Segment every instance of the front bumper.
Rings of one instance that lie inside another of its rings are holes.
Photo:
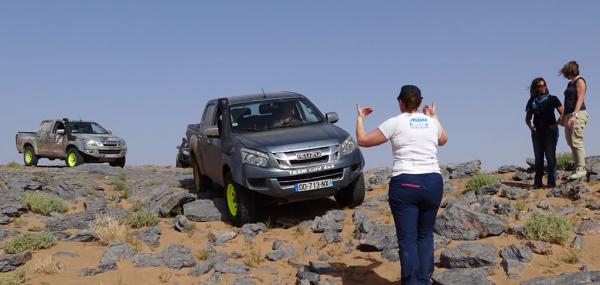
[[[127,148],[115,147],[91,147],[84,149],[83,153],[88,156],[102,162],[107,162],[116,160],[126,156]]]
[[[331,196],[340,190],[351,184],[361,173],[364,166],[364,161],[362,155],[358,149],[352,153],[334,162],[315,165],[307,167],[291,169],[283,169],[274,167],[264,168],[251,165],[243,165],[243,180],[240,184],[249,189],[269,197],[277,198],[286,202],[293,202],[317,199]],[[295,190],[295,184],[305,182],[311,182],[328,179],[333,179],[333,186],[327,188],[297,192]]]

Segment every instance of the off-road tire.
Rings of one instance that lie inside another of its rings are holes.
[[[206,192],[211,187],[212,183],[211,179],[207,176],[202,173],[198,163],[196,160],[195,156],[192,152],[191,155],[191,159],[193,171],[193,191],[197,193]]]
[[[365,195],[365,188],[364,177],[362,173],[350,185],[343,189],[337,192],[334,196],[337,203],[342,207],[346,207],[353,208],[360,205],[364,201]]]
[[[230,174],[225,175],[225,198],[227,206],[227,216],[230,222],[234,225],[240,227],[247,223],[256,221],[257,215],[256,202],[255,204],[256,197],[255,193],[236,183],[232,178]]]
[[[27,166],[37,166],[38,160],[38,158],[34,151],[33,147],[29,145],[26,145],[23,152],[24,165]]]
[[[70,147],[67,151],[65,162],[68,168],[69,167],[75,167],[80,165],[84,163],[84,158],[80,152],[74,147]]]
[[[113,167],[117,167],[124,168],[124,167],[126,163],[126,157],[121,157],[123,158],[120,158],[111,162],[109,162],[109,165]]]

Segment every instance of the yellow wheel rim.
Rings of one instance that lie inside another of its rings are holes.
[[[73,153],[69,153],[68,157],[67,158],[67,162],[69,167],[74,167],[76,165],[77,159],[75,154]]]
[[[232,216],[236,217],[238,208],[237,207],[237,202],[236,198],[235,187],[233,183],[229,183],[227,187],[226,193],[227,195],[227,200],[228,208]]]
[[[25,161],[27,164],[31,163],[33,156],[30,150],[27,150],[25,153]]]

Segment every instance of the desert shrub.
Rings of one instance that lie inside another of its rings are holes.
[[[470,191],[478,192],[480,188],[481,187],[487,185],[491,185],[500,183],[498,179],[488,173],[480,172],[468,179],[466,183],[466,188]]]
[[[91,222],[89,227],[92,233],[98,238],[101,245],[107,245],[110,241],[115,240],[119,240],[125,242],[127,242],[129,231],[126,225],[122,224],[119,220],[111,216],[107,215],[101,215],[103,216],[98,216]]]
[[[125,171],[121,171],[116,181],[112,183],[115,188],[115,190],[121,193],[121,197],[125,199],[128,199],[131,195],[132,190],[131,189],[127,184],[127,175]]]
[[[25,207],[31,210],[32,212],[47,216],[52,212],[66,213],[68,209],[68,205],[61,199],[42,192],[35,192],[31,193],[29,192],[24,195],[23,200]]]
[[[563,152],[564,153],[557,154],[556,157],[557,169],[562,170],[567,170],[572,168],[574,164],[574,161],[571,153]]]
[[[524,199],[522,198],[518,200],[517,200],[515,205],[518,211],[522,212],[528,209],[528,207]]]
[[[19,269],[15,271],[16,272],[5,274],[0,276],[0,285],[21,285],[25,283],[25,270],[21,269]]]
[[[530,239],[545,241],[553,243],[562,244],[569,240],[574,231],[574,225],[567,217],[552,213],[546,214],[539,212],[534,212],[528,221],[523,231],[525,236]]]
[[[9,241],[4,244],[4,250],[9,254],[13,254],[23,252],[29,250],[35,250],[48,248],[55,244],[56,240],[55,236],[51,233],[47,231],[42,231],[37,233],[27,234],[21,235]]]
[[[243,262],[246,266],[253,267],[260,265],[264,260],[263,255],[256,251],[253,251],[245,257]]]
[[[21,166],[20,164],[14,161],[12,161],[6,164],[6,166],[10,168],[20,168]]]
[[[136,228],[151,227],[156,225],[160,222],[160,218],[157,214],[149,212],[142,209],[140,210],[128,213],[124,219],[124,223],[132,227],[132,228]]]

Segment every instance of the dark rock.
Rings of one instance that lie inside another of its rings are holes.
[[[549,197],[557,197],[568,198],[572,200],[577,200],[581,198],[581,194],[590,192],[590,191],[583,182],[579,180],[575,180],[558,186],[549,191],[546,196]]]
[[[8,227],[0,227],[0,242],[1,242],[8,238],[17,236],[20,233]]]
[[[455,164],[450,164],[446,167],[450,175],[450,179],[465,178],[470,177],[474,175],[481,170],[481,161],[477,160]]]
[[[600,223],[590,220],[583,220],[581,224],[579,226],[577,230],[577,234],[585,235],[592,234],[600,234]]]
[[[170,245],[160,253],[156,254],[144,253],[137,254],[132,261],[136,266],[141,267],[154,267],[165,266],[171,269],[180,269],[184,267],[191,267],[196,264],[195,260],[191,253],[190,249],[184,246],[180,245]]]
[[[233,239],[237,236],[237,232],[233,230],[228,229],[224,229],[222,230],[218,230],[212,231],[209,238],[210,242],[217,245],[221,245],[228,241]]]
[[[537,203],[537,207],[541,209],[548,210],[551,208],[551,205],[549,201],[547,200],[542,200]]]
[[[500,215],[511,215],[517,212],[517,210],[516,206],[511,203],[500,203],[495,205],[495,213],[499,214]]]
[[[597,211],[595,210],[600,210],[600,203],[598,201],[594,200],[590,201],[589,201],[586,207],[591,210]]]
[[[389,180],[391,177],[392,172],[390,168],[386,167],[385,168],[381,168],[371,169],[365,172],[366,176],[370,177],[366,180],[366,186],[365,184],[367,190],[372,190],[372,186],[377,185],[383,185],[388,184]]]
[[[522,167],[514,165],[502,165],[496,172],[500,174],[510,173],[511,172],[524,171],[526,170]]]
[[[435,232],[438,234],[454,240],[474,240],[481,237],[501,235],[508,227],[504,221],[492,215],[485,214],[461,205],[453,204],[446,208],[444,212],[438,216],[434,228]]]
[[[584,239],[582,234],[577,234],[573,241],[572,240],[571,247],[575,249],[579,249],[583,248],[584,244]]]
[[[530,174],[526,172],[522,171],[519,171],[511,178],[515,181],[527,181],[533,179],[533,176]]]
[[[552,247],[550,243],[541,241],[527,241],[525,245],[531,249],[534,253],[542,255],[548,255],[552,254]]]
[[[297,279],[297,281],[300,281],[305,280],[309,282],[309,284],[317,284],[320,280],[320,274],[314,273],[315,272],[310,272],[309,269],[303,266],[304,267],[299,268],[296,275]]]
[[[320,274],[325,274],[330,273],[335,271],[335,269],[331,264],[327,263],[319,263],[310,261],[309,264],[308,268],[310,272],[312,272]]]
[[[451,241],[451,240],[443,236],[434,233],[434,250],[437,250],[446,247]]]
[[[222,273],[227,273],[242,274],[247,272],[251,269],[247,266],[242,264],[228,263],[219,263],[214,266],[214,269]]]
[[[397,262],[400,261],[399,252],[397,248],[384,248],[381,253],[382,257],[389,261],[393,262]]]
[[[186,216],[182,215],[177,215],[173,220],[173,228],[178,231],[181,232],[190,232],[194,230],[195,226],[193,222],[189,220]]]
[[[166,216],[170,215],[175,208],[181,207],[185,204],[195,200],[196,198],[195,196],[187,192],[178,192],[171,187],[165,186],[164,185],[150,191],[150,198],[143,202],[143,208],[148,211],[154,213]]]
[[[593,174],[589,175],[588,179],[588,183],[594,184],[600,181],[600,175],[598,174]]]
[[[521,285],[573,285],[588,284],[592,282],[596,282],[600,280],[593,280],[592,278],[593,274],[597,273],[598,271],[593,272],[587,271],[580,271],[582,272],[567,273],[563,273],[557,276],[545,277],[538,277],[522,282]]]
[[[497,249],[493,244],[489,243],[480,244],[474,243],[462,243],[456,247],[447,249],[441,252],[440,261],[440,266],[447,268],[471,268],[489,266],[495,266],[496,264]]]
[[[208,284],[221,284],[221,272],[217,271],[216,271],[209,277],[208,282]]]
[[[511,259],[526,263],[530,262],[533,258],[533,253],[529,247],[523,247],[513,244],[511,244],[501,250],[500,255],[503,259]]]
[[[150,227],[137,231],[133,233],[133,236],[144,243],[150,247],[158,247],[159,245],[159,240],[161,235],[161,231],[160,226],[153,226],[155,227]]]
[[[492,285],[496,284],[487,279],[487,275],[488,275],[486,271],[478,268],[479,269],[466,270],[468,269],[450,269],[443,272],[435,272],[432,277],[434,285],[458,285],[456,284],[465,285]]]
[[[444,180],[443,187],[443,191],[444,195],[448,194],[454,190],[454,184],[452,182]]]
[[[271,261],[275,261],[280,260],[284,258],[291,257],[295,254],[295,252],[292,246],[286,243],[281,242],[280,240],[276,240],[275,242],[274,240],[272,247],[273,251],[266,254],[265,257],[266,258]]]
[[[91,242],[96,241],[98,240],[96,236],[89,230],[85,229],[87,230],[81,230],[71,235],[65,239],[66,241],[85,242]]]
[[[250,285],[254,284],[251,280],[243,276],[237,276],[232,285]]]
[[[332,215],[325,215],[321,217],[316,217],[311,227],[314,233],[322,233],[326,231],[338,231],[338,232],[342,230],[342,225],[336,221],[334,216]]]
[[[199,222],[220,221],[222,220],[222,213],[225,213],[226,205],[224,199],[206,200],[196,200],[192,202],[183,205],[183,214],[189,219],[193,221]]]
[[[69,257],[73,258],[81,256],[80,255],[76,253],[68,252],[64,252],[60,251],[62,252],[57,252],[51,255],[54,257]]]
[[[500,189],[502,185],[501,183],[494,183],[496,184],[486,185],[485,185],[479,188],[479,191],[476,193],[479,195],[495,195]]]
[[[528,196],[529,192],[528,190],[517,187],[513,187],[505,185],[502,185],[501,189],[500,190],[500,196],[503,197],[513,200]]]
[[[267,231],[267,227],[266,224],[262,223],[254,223],[250,224],[244,224],[241,229],[242,235],[244,236],[245,240],[249,241],[254,240],[254,239],[258,233]]]
[[[329,230],[328,230],[323,233],[321,238],[325,240],[326,244],[341,243],[343,240],[341,236],[338,232]]]
[[[93,269],[89,268],[86,268],[80,271],[80,276],[88,276],[95,275],[109,271],[117,270],[117,262],[123,259],[128,260],[132,260],[135,255],[135,251],[128,245],[120,241],[111,241],[108,246],[105,250],[97,268]]]
[[[16,270],[19,267],[23,265],[27,262],[32,259],[32,254],[29,250],[24,252],[15,254],[8,254],[0,257],[0,272],[7,272]]]
[[[585,162],[586,168],[588,172],[591,172],[596,174],[600,174],[600,156],[589,156],[591,157],[586,157]]]

